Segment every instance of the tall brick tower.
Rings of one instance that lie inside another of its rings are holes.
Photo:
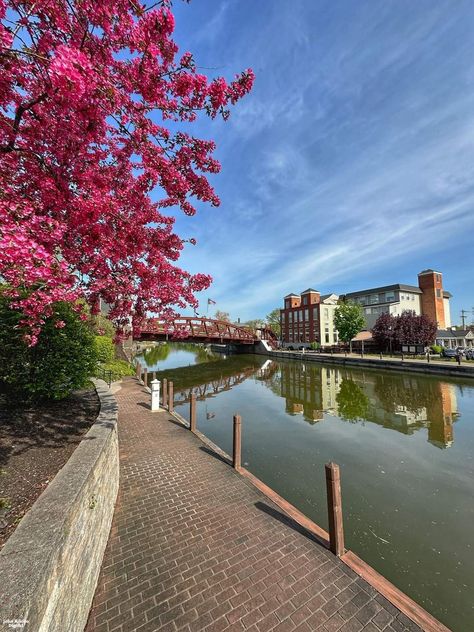
[[[442,281],[442,273],[436,271],[431,269],[427,269],[418,274],[418,283],[419,287],[422,291],[421,300],[421,311],[437,324],[439,329],[445,329],[446,325],[444,306],[444,293]]]

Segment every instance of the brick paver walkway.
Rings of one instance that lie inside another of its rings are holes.
[[[334,556],[282,515],[281,511],[230,467],[207,451],[199,439],[164,413],[151,413],[146,406],[150,396],[130,377],[118,393],[121,486],[111,534],[86,632],[133,632],[172,631],[199,632],[238,631],[359,632],[399,632],[420,629]]]

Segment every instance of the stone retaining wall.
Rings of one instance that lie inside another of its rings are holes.
[[[438,375],[446,375],[458,377],[474,378],[474,367],[463,365],[459,366],[454,364],[451,367],[445,364],[439,364],[435,361],[429,362],[421,362],[411,361],[407,362],[373,359],[365,357],[366,358],[347,357],[340,355],[329,356],[317,353],[285,352],[275,351],[260,353],[269,357],[293,360],[302,360],[305,362],[313,362],[325,364],[334,364],[364,369],[365,368],[376,369],[380,370],[385,369],[403,372],[413,372]]]
[[[117,428],[117,403],[103,381],[97,380],[95,384],[101,403],[100,414],[73,454],[22,520],[0,553],[0,630],[23,630],[27,632],[80,632],[86,624],[110,530],[118,490],[119,470]]]

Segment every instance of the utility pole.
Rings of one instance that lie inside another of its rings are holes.
[[[462,309],[461,312],[462,328],[465,329],[465,321],[467,313],[468,313],[467,310]]]

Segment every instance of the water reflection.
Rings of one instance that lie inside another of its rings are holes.
[[[186,366],[190,364],[199,364],[221,360],[221,356],[212,352],[209,348],[199,344],[187,343],[160,343],[147,348],[136,357],[140,362],[150,370],[155,371],[164,368],[173,368],[181,366]],[[173,359],[172,366],[168,366],[167,361]]]
[[[406,434],[411,434],[421,428],[428,428],[428,442],[440,448],[450,447],[453,442],[453,424],[458,417],[456,391],[454,384],[430,378],[416,376],[357,371],[306,365],[288,363],[280,365],[280,372],[267,379],[267,385],[277,394],[285,399],[285,411],[290,414],[301,414],[308,423],[313,424],[323,421],[326,415],[336,416],[345,421],[353,422],[369,421]]]
[[[244,420],[243,456],[249,470],[313,520],[326,527],[326,497],[323,466],[331,459],[338,463],[343,471],[344,523],[348,547],[457,632],[472,630],[474,561],[472,543],[474,459],[474,387],[470,382],[419,375],[351,369],[290,361],[274,362],[262,357],[236,355],[223,360],[161,371],[159,376],[174,380],[176,396],[184,403],[193,391],[198,394],[197,415],[198,429],[229,454],[232,450],[232,415],[238,411]],[[453,427],[457,440],[453,446]],[[179,411],[187,418],[188,410]]]

